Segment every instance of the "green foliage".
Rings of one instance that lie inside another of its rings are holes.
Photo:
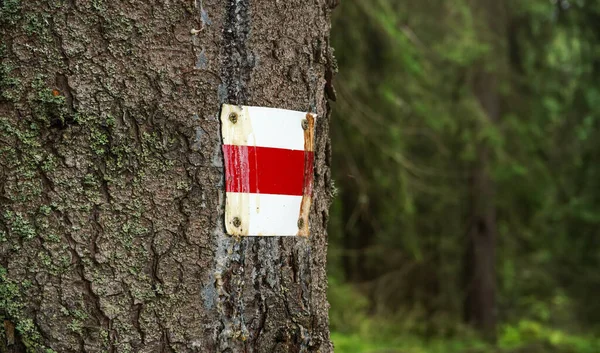
[[[478,341],[464,327],[466,235],[473,226],[474,212],[479,208],[494,208],[496,219],[496,271],[499,349],[529,352],[600,352],[593,335],[599,333],[600,305],[594,296],[600,289],[600,243],[597,236],[600,223],[600,61],[600,6],[595,2],[554,0],[481,2],[461,0],[450,2],[404,2],[388,0],[362,1],[344,0],[334,15],[332,35],[340,72],[335,83],[338,96],[332,121],[333,173],[339,193],[332,207],[330,229],[331,320],[341,352],[436,351],[423,337],[439,337],[442,352],[462,351],[443,344]],[[473,203],[473,172],[476,168],[489,176],[493,196]],[[484,103],[489,96],[498,98],[498,116],[492,116]],[[391,342],[405,335],[422,341],[412,347]],[[482,14],[482,5],[498,4],[490,19]],[[492,346],[480,348],[488,352],[498,348]],[[373,332],[389,332],[383,338]],[[490,82],[480,85],[483,76]]]
[[[461,353],[465,352],[478,353],[594,353],[600,351],[600,339],[592,336],[577,335],[552,328],[540,322],[528,320],[521,320],[512,325],[501,325],[498,344],[490,344],[478,339],[474,333],[464,326],[461,335],[447,336],[425,336],[413,333],[408,329],[406,319],[384,320],[366,316],[362,313],[354,316],[356,318],[361,317],[361,323],[359,329],[345,331],[349,326],[332,325],[332,339],[337,353],[402,353],[406,352],[415,353]],[[341,309],[333,309],[334,316]],[[332,308],[336,307],[336,302],[332,302]]]
[[[338,332],[347,333],[358,332],[361,328],[362,324],[369,320],[367,313],[368,305],[368,300],[359,292],[352,288],[351,284],[340,283],[334,278],[330,278],[327,297],[330,304],[333,309],[330,312],[330,325],[331,329]]]
[[[505,326],[499,341],[499,345],[505,349],[510,349],[515,350],[522,346],[534,346],[536,345],[544,347],[550,351],[586,353],[591,353],[600,351],[600,340],[593,337],[589,337],[573,335],[560,330],[553,329],[535,321],[524,320],[519,322],[514,326]]]
[[[494,346],[473,338],[424,338],[420,336],[401,334],[396,336],[384,337],[380,335],[348,334],[333,332],[332,337],[336,353],[462,353],[466,352],[475,353],[597,353],[600,349],[600,342],[599,338],[573,335],[558,330],[554,330],[534,322],[524,321],[514,326],[503,327],[498,346]]]

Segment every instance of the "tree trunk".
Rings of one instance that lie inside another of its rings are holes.
[[[326,0],[264,0],[114,1],[94,0],[34,1],[2,0],[0,14],[0,268],[0,352],[214,352],[331,352],[326,301],[326,228],[330,195],[328,108],[324,92],[326,71],[331,71],[331,52],[329,46],[329,8]],[[232,238],[224,233],[224,176],[218,115],[221,103],[255,105],[316,112],[315,185],[310,237],[264,237]]]
[[[479,148],[477,164],[473,168],[470,179],[470,224],[467,236],[467,247],[465,263],[466,290],[465,307],[465,315],[466,321],[477,329],[489,340],[495,340],[496,318],[496,277],[495,254],[497,233],[496,214],[494,202],[494,184],[489,175],[487,168],[489,161],[489,151],[484,147]]]
[[[496,309],[496,249],[497,229],[495,195],[495,185],[490,173],[490,147],[488,141],[483,141],[478,147],[476,159],[470,171],[469,189],[470,203],[470,216],[465,259],[465,286],[466,290],[465,307],[465,319],[491,341],[495,341],[497,316]],[[501,97],[499,91],[498,73],[502,69],[505,59],[502,55],[505,49],[504,42],[505,38],[504,5],[502,1],[489,0],[473,1],[474,12],[481,20],[481,37],[491,48],[489,55],[484,58],[484,62],[474,74],[472,85],[473,93],[487,122],[481,121],[475,129],[481,129],[488,125],[494,125],[499,122],[501,113]]]
[[[359,283],[373,279],[377,274],[370,268],[368,252],[374,233],[367,215],[358,199],[358,194],[354,191],[358,186],[352,182],[346,182],[348,192],[342,192],[341,197],[343,204],[342,219],[347,220],[351,220],[345,226],[342,244],[343,250],[342,260],[345,276],[345,280],[356,283]]]

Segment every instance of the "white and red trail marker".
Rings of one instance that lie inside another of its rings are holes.
[[[224,104],[221,110],[221,116],[226,192],[225,226],[228,234],[242,236],[309,236],[308,216],[311,204],[314,162],[314,129],[316,116],[311,113],[272,108],[230,105]]]

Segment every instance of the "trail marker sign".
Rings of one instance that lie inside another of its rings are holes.
[[[225,217],[226,230],[228,234],[242,236],[309,236],[309,214],[312,198],[314,160],[314,130],[316,114],[281,109],[247,106],[240,106],[223,104],[220,115],[225,165],[226,200]]]

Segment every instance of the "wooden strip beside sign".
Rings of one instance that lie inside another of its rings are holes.
[[[309,236],[309,223],[308,216],[311,204],[314,161],[314,130],[316,115],[309,113],[271,108],[229,105],[224,104],[221,111],[223,150],[225,165],[226,196],[225,225],[228,234],[243,236]]]

